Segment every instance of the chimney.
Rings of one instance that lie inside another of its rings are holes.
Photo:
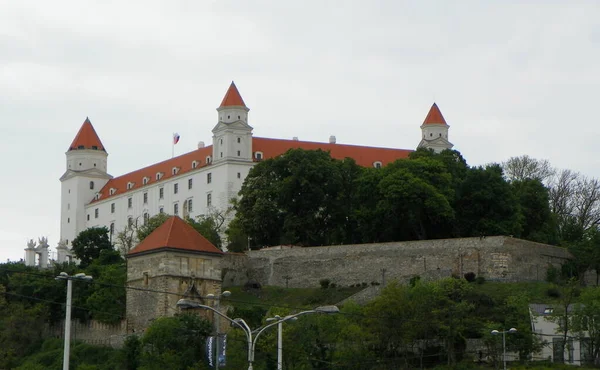
[[[336,136],[332,135],[329,138],[329,143],[331,144],[335,144],[336,142]]]
[[[204,141],[199,141],[198,144],[198,149],[204,148],[205,146],[205,145]]]
[[[296,136],[294,136],[292,140],[294,141],[298,141],[298,137]]]

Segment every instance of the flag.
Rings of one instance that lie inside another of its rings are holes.
[[[180,138],[180,135],[178,133],[174,133],[173,136],[173,144],[177,144]]]

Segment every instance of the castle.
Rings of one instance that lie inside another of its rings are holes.
[[[225,210],[229,205],[231,199],[236,197],[249,170],[259,161],[280,155],[293,148],[329,150],[331,157],[341,159],[351,156],[359,165],[381,167],[399,158],[406,158],[412,150],[338,144],[332,135],[327,142],[320,142],[254,137],[248,118],[249,109],[232,81],[217,111],[219,120],[212,130],[212,145],[205,146],[201,141],[196,150],[117,177],[108,174],[108,153],[89,119],[85,120],[66,152],[66,170],[61,179],[61,204],[60,239],[57,249],[57,263],[73,259],[70,248],[73,240],[82,231],[91,227],[108,227],[113,243],[118,232],[137,222],[144,222],[157,213],[165,213],[182,217],[195,217],[216,210]],[[422,139],[418,146],[440,151],[454,147],[448,140],[449,127],[437,105],[433,104],[421,127]]]

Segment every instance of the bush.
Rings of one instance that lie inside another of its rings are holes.
[[[329,288],[333,288],[332,289],[337,287],[338,286],[334,283],[330,283]]]
[[[320,285],[322,289],[327,289],[329,286],[331,281],[328,279],[321,279],[319,282]]]
[[[552,283],[558,283],[560,276],[560,270],[552,265],[548,265],[548,267],[546,271],[546,281]]]
[[[485,283],[485,278],[482,276],[478,276],[475,280],[476,284],[477,284],[481,285]]]
[[[409,281],[409,285],[412,287],[414,287],[420,280],[421,279],[419,275],[417,275],[412,277],[411,277]]]
[[[561,297],[561,293],[559,289],[555,287],[551,287],[553,288],[549,288],[546,293],[549,297],[555,298],[559,298]]]
[[[476,278],[476,274],[473,272],[468,272],[464,274],[464,279],[470,283],[474,282]]]

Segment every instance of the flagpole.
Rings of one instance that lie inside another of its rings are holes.
[[[174,140],[175,136],[175,133],[173,133],[173,136],[171,141],[172,143],[172,158],[174,158],[174,152],[175,138]]]

